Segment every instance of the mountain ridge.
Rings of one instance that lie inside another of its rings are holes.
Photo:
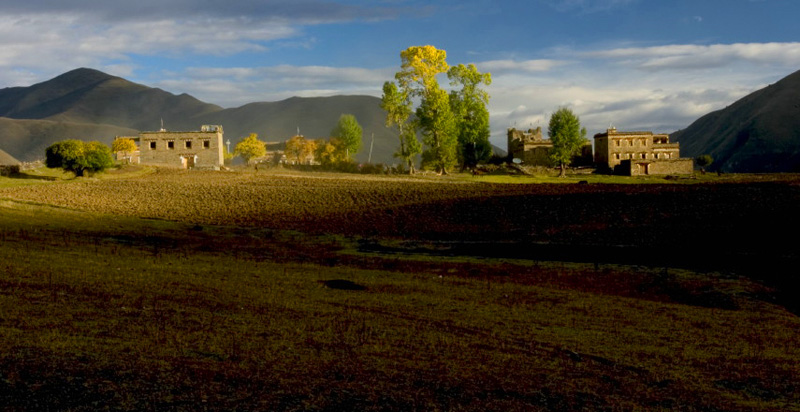
[[[385,113],[380,107],[380,99],[372,96],[292,97],[278,102],[255,102],[234,108],[225,108],[201,101],[185,93],[177,95],[158,89],[139,84],[89,68],[80,68],[65,73],[54,78],[28,87],[15,87],[0,89],[0,123],[4,129],[0,134],[0,147],[19,160],[28,161],[43,157],[45,148],[56,141],[71,138],[99,140],[109,144],[116,135],[136,135],[139,131],[158,130],[162,121],[168,130],[198,130],[202,124],[222,124],[225,131],[225,138],[234,144],[241,138],[256,132],[263,141],[284,141],[299,132],[309,138],[327,138],[341,114],[354,114],[364,130],[362,149],[355,158],[362,162],[370,160],[374,163],[397,163],[393,156],[397,143],[397,132],[384,126]],[[370,145],[374,151],[370,157]]]
[[[698,119],[686,128],[671,134],[671,140],[681,143],[682,156],[695,157],[704,154],[710,154],[715,160],[709,169],[727,172],[800,172],[800,71],[796,71],[775,83],[749,94],[723,109],[706,114]]]

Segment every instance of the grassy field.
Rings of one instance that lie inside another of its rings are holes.
[[[512,185],[470,176],[404,178],[270,172],[185,173],[142,169],[94,179],[0,180],[0,410],[282,410],[479,411],[594,410],[777,411],[800,410],[800,321],[781,300],[791,289],[792,270],[780,265],[796,262],[795,248],[773,238],[776,225],[790,231],[800,225],[793,215],[799,196],[797,178],[715,176],[697,184],[606,182]],[[658,255],[667,257],[643,264],[627,254]]]

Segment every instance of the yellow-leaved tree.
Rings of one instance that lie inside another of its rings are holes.
[[[129,163],[131,159],[130,157],[137,149],[137,145],[132,138],[116,137],[112,143],[111,150],[117,156],[117,160],[122,162]]]
[[[250,135],[236,144],[234,154],[240,156],[249,164],[256,159],[266,156],[266,143],[258,139],[258,135],[255,133],[251,133]]]
[[[423,166],[432,168],[440,174],[447,174],[448,169],[454,166],[457,162],[457,133],[455,119],[449,103],[448,93],[441,88],[436,77],[440,74],[448,72],[449,66],[446,61],[446,52],[429,45],[424,46],[413,46],[401,52],[401,71],[396,73],[395,78],[399,86],[400,93],[411,97],[415,96],[420,98],[420,104],[416,110],[417,123],[423,134],[423,142],[426,146],[422,156]]]

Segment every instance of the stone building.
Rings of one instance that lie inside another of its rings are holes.
[[[654,134],[650,132],[619,132],[614,128],[610,128],[604,133],[599,133],[594,136],[594,147],[595,151],[594,160],[598,169],[609,171],[619,174],[632,175],[655,175],[678,174],[693,174],[693,158],[680,158],[679,143],[669,143],[669,134]]]
[[[139,151],[138,155],[139,163],[152,165],[190,169],[211,169],[218,170],[224,165],[223,150],[223,128],[219,125],[203,125],[200,131],[168,131],[163,129],[156,132],[141,132],[138,137]]]
[[[530,166],[540,166],[549,167],[553,165],[549,155],[553,145],[550,139],[543,139],[541,127],[534,128],[527,131],[517,130],[514,128],[508,128],[508,150],[510,157],[522,160],[522,164]],[[585,145],[581,148],[581,153],[573,158],[572,166],[588,166],[592,164],[592,147],[591,143],[587,141]]]

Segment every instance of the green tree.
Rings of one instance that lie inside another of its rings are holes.
[[[92,173],[99,172],[114,166],[113,154],[110,148],[106,145],[97,141],[93,141],[85,143],[86,169],[84,169]]]
[[[713,163],[713,157],[708,154],[704,154],[699,156],[695,159],[696,164],[700,167],[702,173],[705,173],[705,168],[709,166]]]
[[[84,176],[87,172],[91,174],[102,171],[114,165],[113,156],[110,148],[106,145],[97,141],[89,142],[84,142],[79,140],[71,139],[54,143],[46,149],[46,166],[52,168],[61,168],[67,171],[73,172],[76,176]]]
[[[575,155],[579,154],[581,149],[585,142],[586,129],[581,127],[579,118],[569,108],[561,107],[552,115],[549,123],[548,134],[553,145],[551,153],[551,159],[556,166],[560,166],[560,177],[566,177],[566,168],[572,160]]]
[[[456,124],[450,108],[448,93],[442,89],[436,89],[430,93],[428,97],[422,101],[416,112],[417,117],[423,133],[423,141],[427,147],[422,156],[422,163],[423,167],[431,168],[440,174],[447,174],[448,169],[457,164],[457,138],[455,128]]]
[[[337,124],[331,132],[331,137],[339,139],[343,145],[346,159],[350,160],[354,158],[361,148],[362,144],[363,131],[361,126],[353,115],[349,114],[342,114],[339,119]]]
[[[121,154],[122,159],[117,160],[125,160],[126,163],[129,162],[129,155],[137,150],[137,146],[133,139],[128,138],[116,137],[112,143],[111,150],[114,153]]]
[[[449,68],[448,77],[451,81],[451,86],[461,86],[461,90],[452,90],[450,96],[450,103],[456,125],[459,153],[459,157],[462,164],[462,170],[466,168],[474,168],[477,164],[490,158],[492,153],[491,145],[489,141],[490,132],[489,123],[489,113],[487,107],[489,100],[489,93],[479,87],[482,85],[491,85],[491,73],[479,73],[475,65],[471,64],[467,66],[460,64]]]
[[[399,158],[406,163],[409,170],[409,174],[414,174],[415,170],[415,156],[422,152],[422,148],[420,143],[417,139],[415,123],[408,120],[412,112],[412,104],[407,90],[400,90],[394,82],[388,81],[383,84],[383,93],[381,107],[387,112],[386,121],[386,127],[397,126],[399,133],[399,140],[400,146],[394,156]]]
[[[266,156],[266,143],[258,139],[258,135],[252,132],[249,136],[243,139],[236,144],[234,152],[235,154],[241,156],[249,165],[252,160]]]
[[[439,174],[447,174],[447,169],[455,165],[457,160],[456,151],[457,139],[454,118],[449,102],[447,93],[439,86],[436,75],[447,72],[449,67],[446,61],[446,52],[429,45],[426,46],[413,46],[401,52],[401,71],[396,73],[395,78],[399,86],[400,91],[410,97],[418,97],[421,101],[416,110],[417,121],[423,135],[423,142],[426,146],[423,156],[423,166],[433,167]]]

